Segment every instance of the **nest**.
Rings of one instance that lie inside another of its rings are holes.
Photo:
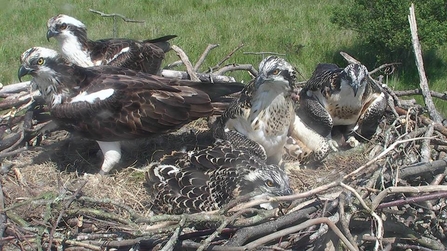
[[[113,174],[106,176],[96,175],[102,159],[96,154],[99,149],[94,141],[79,138],[62,131],[55,131],[44,136],[38,132],[49,123],[43,108],[31,100],[29,92],[14,94],[0,93],[5,98],[0,104],[0,108],[8,111],[0,117],[4,126],[0,127],[0,156],[3,160],[0,181],[0,246],[6,250],[256,250],[445,250],[447,246],[447,214],[446,207],[447,187],[445,178],[447,163],[447,127],[427,117],[425,109],[415,103],[399,99],[400,95],[424,93],[424,89],[410,92],[392,92],[379,80],[375,82],[391,97],[388,109],[374,138],[358,147],[332,153],[321,163],[298,164],[290,161],[286,165],[295,194],[288,196],[250,200],[251,196],[237,198],[218,211],[178,215],[153,215],[144,183],[144,173],[148,163],[158,159],[166,152],[202,148],[210,144],[213,140],[208,130],[207,121],[203,119],[191,123],[178,132],[151,139],[128,142],[123,146],[123,156],[120,166]],[[281,208],[270,210],[259,209],[258,205],[270,201],[280,202]],[[447,99],[445,95],[431,92],[436,98]],[[378,68],[383,70],[394,66],[390,64]]]

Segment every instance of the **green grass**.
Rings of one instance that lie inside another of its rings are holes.
[[[46,42],[46,22],[52,16],[62,13],[76,17],[87,25],[90,38],[95,39],[112,37],[113,22],[112,18],[103,18],[88,11],[91,8],[107,13],[119,13],[131,19],[145,20],[145,24],[126,23],[118,19],[118,36],[139,39],[153,38],[170,34],[179,35],[173,42],[185,51],[194,64],[208,44],[221,44],[207,56],[201,71],[213,66],[243,42],[244,47],[225,63],[253,64],[256,68],[263,56],[244,54],[244,52],[260,52],[267,51],[285,54],[285,58],[295,65],[303,76],[302,81],[309,77],[318,62],[333,62],[341,65],[346,64],[338,52],[342,50],[363,60],[368,57],[367,45],[359,45],[355,32],[339,28],[330,22],[333,6],[345,3],[341,0],[304,0],[300,1],[290,0],[283,1],[261,0],[228,0],[224,1],[212,0],[177,0],[155,1],[146,0],[126,1],[109,0],[105,1],[84,1],[78,0],[69,2],[52,0],[48,1],[36,0],[7,1],[1,0],[2,5],[0,33],[2,40],[0,48],[0,82],[6,84],[18,82],[17,73],[21,53],[32,46],[41,46],[58,49],[55,39]],[[445,91],[445,63],[447,59],[447,46],[434,51],[429,55],[427,65],[431,85],[434,90]],[[399,89],[417,86],[419,80],[417,74],[410,72],[393,78],[391,85],[396,85]],[[174,52],[170,52],[166,59],[166,64],[178,60]],[[369,70],[385,62],[372,62],[365,60]],[[248,74],[239,73],[235,76],[241,80],[249,80]]]

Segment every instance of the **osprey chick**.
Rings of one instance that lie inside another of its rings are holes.
[[[278,164],[281,160],[284,152],[283,149],[287,139],[290,127],[294,119],[294,102],[291,97],[295,86],[296,76],[296,72],[293,66],[282,58],[274,56],[269,56],[260,62],[258,76],[246,86],[242,92],[240,97],[232,103],[230,105],[220,118],[215,121],[214,129],[218,138],[225,138],[225,133],[229,131],[234,130],[238,132],[261,145],[267,154],[267,163]]]
[[[158,213],[179,214],[218,210],[234,198],[256,192],[255,198],[266,195],[271,196],[277,196],[288,195],[294,193],[290,187],[288,177],[283,169],[276,165],[269,165],[250,152],[233,147],[230,142],[217,140],[215,145],[202,150],[185,152],[175,152],[165,156],[158,162],[150,164],[149,170],[146,174],[146,184],[151,195],[151,201],[152,209]],[[270,203],[259,205],[267,210],[277,206]]]
[[[345,126],[351,131],[356,131],[362,138],[370,138],[374,134],[386,107],[386,96],[369,79],[369,74],[367,69],[364,65],[358,64],[351,64],[344,68],[340,68],[336,65],[332,64],[319,64],[311,77],[307,82],[300,94],[300,107],[297,113],[307,126],[314,128],[321,136],[330,137],[333,126]]]

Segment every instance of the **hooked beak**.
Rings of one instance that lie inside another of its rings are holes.
[[[21,78],[26,75],[30,74],[32,71],[31,69],[27,68],[26,67],[22,65],[19,69],[18,72],[18,78],[20,82],[22,82]]]
[[[255,80],[255,86],[258,87],[264,83],[264,82],[268,80],[263,74],[261,74],[257,76]]]
[[[55,36],[59,34],[60,33],[51,29],[48,29],[47,32],[46,37],[49,42],[49,40],[50,38]]]
[[[354,98],[356,96],[359,88],[359,84],[357,83],[355,83],[351,86],[354,92]]]

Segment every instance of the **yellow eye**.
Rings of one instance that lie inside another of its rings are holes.
[[[60,30],[63,30],[67,28],[67,24],[65,23],[64,23],[60,25]]]
[[[272,74],[277,75],[281,72],[280,71],[279,69],[275,69],[272,73]]]
[[[43,58],[39,58],[37,62],[38,65],[40,65],[44,64],[44,59]]]
[[[266,184],[268,187],[273,187],[274,186],[274,182],[272,180],[268,180],[267,179]]]

